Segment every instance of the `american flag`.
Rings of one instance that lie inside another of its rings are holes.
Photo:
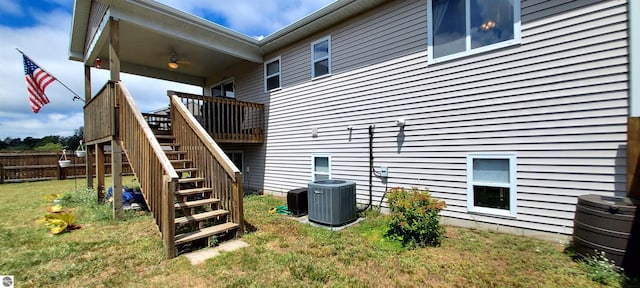
[[[56,80],[56,79],[38,66],[29,58],[23,54],[24,68],[25,71],[26,87],[29,97],[31,108],[34,113],[38,113],[39,111],[44,105],[49,103],[49,100],[44,92],[47,86]]]

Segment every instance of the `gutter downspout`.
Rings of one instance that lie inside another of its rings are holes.
[[[640,2],[632,0],[627,2],[628,8],[628,29],[629,85],[629,115],[627,127],[627,196],[631,198],[640,199],[640,166],[640,89],[640,27]]]

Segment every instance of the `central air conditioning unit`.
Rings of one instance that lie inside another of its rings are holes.
[[[311,222],[332,227],[340,226],[357,220],[356,201],[356,186],[355,182],[346,180],[319,180],[308,183],[308,217]]]

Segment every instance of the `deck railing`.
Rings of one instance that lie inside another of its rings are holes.
[[[170,114],[171,118],[173,135],[177,143],[179,143],[182,151],[186,152],[186,158],[192,160],[194,167],[199,168],[201,175],[196,175],[205,179],[206,187],[212,187],[214,197],[220,199],[220,208],[230,211],[230,221],[240,225],[239,234],[244,230],[242,173],[238,169],[211,137],[202,127],[188,108],[182,101],[180,97],[173,95],[170,98]]]
[[[118,116],[119,138],[123,149],[129,161],[130,165],[140,184],[142,192],[149,208],[152,213],[162,235],[166,256],[170,258],[175,257],[176,253],[175,242],[175,219],[174,196],[177,187],[178,175],[163,150],[149,126],[136,106],[131,96],[122,83],[117,83],[115,88],[116,100],[115,112]]]
[[[114,110],[115,82],[108,82],[84,107],[85,118],[84,129],[84,138],[87,145],[104,142],[110,140],[115,131],[113,124]]]
[[[177,96],[180,101],[193,116],[195,120],[201,124],[217,143],[264,143],[264,104],[241,101],[233,99],[198,95],[169,91],[168,96]]]

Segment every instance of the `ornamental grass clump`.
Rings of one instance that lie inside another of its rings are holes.
[[[415,188],[408,189],[402,188],[393,188],[388,195],[388,200],[391,211],[389,229],[386,234],[389,238],[400,240],[405,247],[439,246],[444,236],[445,231],[444,226],[439,223],[439,213],[446,205],[444,201],[438,200],[432,197],[428,190],[422,190]]]

